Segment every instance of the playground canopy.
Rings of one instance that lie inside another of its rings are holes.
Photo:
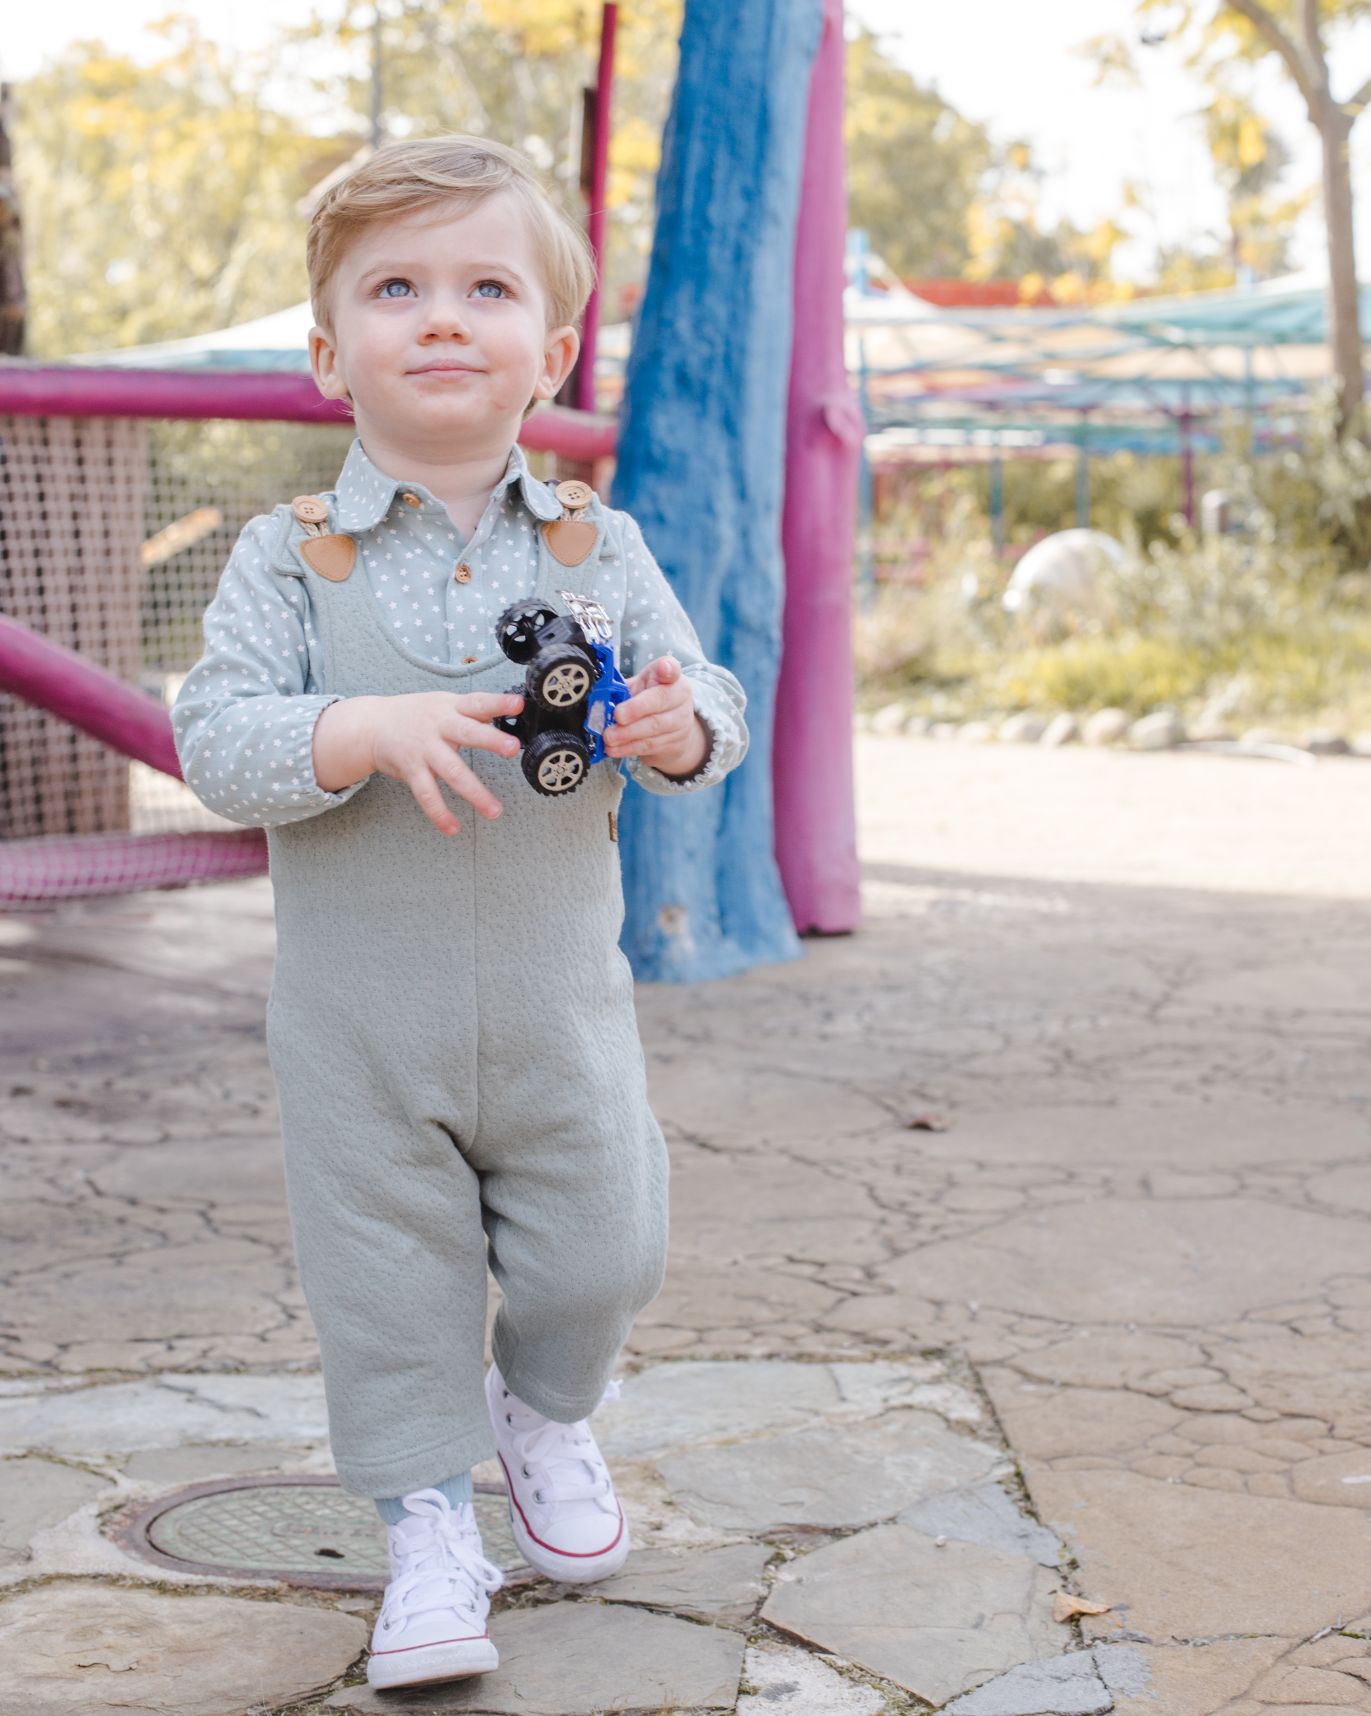
[[[852,265],[845,300],[847,368],[862,396],[874,460],[964,459],[1120,451],[1177,455],[1218,446],[1218,417],[1235,411],[1246,415],[1258,446],[1289,433],[1289,413],[1304,408],[1312,386],[1329,376],[1324,281],[1308,273],[1237,288],[1074,308],[990,308],[937,306],[896,283],[871,284],[880,269],[864,256]],[[304,373],[311,314],[307,301],[267,316],[191,338],[81,357],[81,364],[205,372]],[[631,336],[628,324],[602,329],[596,377],[603,406],[617,404]],[[1362,286],[1362,318],[1371,326],[1371,286]]]
[[[1289,432],[1290,413],[1305,408],[1312,388],[1330,375],[1324,284],[1306,275],[1247,287],[1070,309],[951,309],[928,305],[909,293],[849,290],[847,326],[848,365],[860,387],[869,425],[888,445],[947,456],[957,449],[1047,453],[1080,448],[1177,454],[1218,444],[1218,419],[1226,412],[1246,415],[1258,446]],[[1362,286],[1363,315],[1371,315],[1371,287]]]

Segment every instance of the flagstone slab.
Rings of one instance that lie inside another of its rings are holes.
[[[946,1716],[1106,1716],[1115,1709],[1116,1692],[1145,1690],[1150,1675],[1145,1660],[1138,1651],[1125,1647],[1098,1646],[1043,1661],[1021,1664],[946,1706]]]
[[[940,1548],[934,1540],[906,1525],[891,1524],[864,1531],[798,1558],[780,1576],[763,1610],[764,1620],[893,1682],[936,1706],[1019,1664],[1064,1649],[1071,1635],[1051,1618],[1051,1594],[1060,1578],[1028,1559],[951,1540]]]
[[[909,1525],[931,1538],[941,1536],[1028,1557],[1045,1566],[1056,1567],[1062,1558],[1062,1548],[1054,1534],[1020,1511],[1012,1496],[1002,1485],[990,1483],[940,1495],[918,1503],[897,1515],[897,1522]]]
[[[815,1654],[797,1647],[766,1640],[748,1649],[742,1681],[750,1690],[738,1699],[735,1716],[883,1716],[888,1707],[885,1697],[877,1690],[844,1677]]]
[[[0,1566],[19,1564],[27,1559],[29,1542],[36,1533],[65,1519],[84,1504],[112,1488],[107,1480],[74,1467],[36,1458],[0,1461]]]
[[[233,1716],[250,1709],[273,1709],[323,1690],[347,1669],[366,1645],[368,1628],[361,1619],[326,1607],[196,1594],[176,1596],[85,1581],[38,1586],[0,1604],[0,1710],[31,1716]]]
[[[880,1361],[818,1364],[781,1360],[698,1361],[660,1362],[627,1379],[620,1398],[603,1406],[594,1419],[597,1438],[606,1456],[636,1459],[702,1443],[801,1428],[820,1418],[838,1420],[871,1418],[892,1407],[916,1403],[919,1390],[944,1383],[944,1369],[934,1361],[906,1363]]]
[[[459,1711],[491,1716],[597,1716],[606,1711],[653,1712],[734,1707],[743,1663],[744,1641],[740,1633],[615,1605],[584,1601],[565,1601],[492,1616],[490,1631],[500,1655],[500,1667],[491,1673],[448,1684],[378,1693],[364,1686],[339,1690],[320,1707],[330,1713],[406,1712],[426,1716]]]
[[[1006,1463],[1000,1450],[953,1431],[932,1414],[900,1410],[872,1422],[828,1426],[726,1445],[688,1449],[658,1460],[658,1469],[674,1500],[696,1521],[723,1529],[759,1533],[790,1526],[841,1528],[865,1525],[890,1518],[913,1503],[993,1477]]]
[[[0,1397],[0,1454],[43,1449],[62,1454],[114,1454],[217,1440],[248,1442],[326,1441],[327,1423],[322,1380],[318,1375],[177,1374],[149,1380],[78,1388],[44,1388],[33,1385]]]
[[[765,1594],[764,1569],[773,1552],[766,1544],[744,1543],[683,1554],[664,1550],[636,1549],[622,1572],[595,1585],[595,1597],[607,1601],[643,1604],[707,1622],[745,1628]]]

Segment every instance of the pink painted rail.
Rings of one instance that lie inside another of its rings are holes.
[[[180,780],[181,774],[167,709],[153,697],[129,685],[103,667],[0,614],[0,688],[80,729],[122,754],[145,763]]]
[[[39,365],[0,359],[0,413],[27,416],[89,416],[243,420],[347,424],[351,414],[337,402],[322,399],[309,376],[290,373],[228,373]],[[552,452],[574,461],[588,462],[614,454],[618,425],[611,419],[555,406],[543,406],[523,424],[519,440],[531,450]]]

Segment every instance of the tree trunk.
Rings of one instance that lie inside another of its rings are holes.
[[[1321,137],[1323,164],[1323,196],[1329,259],[1328,317],[1330,350],[1338,398],[1338,439],[1363,433],[1364,370],[1359,318],[1359,291],[1355,260],[1353,203],[1349,161],[1350,120],[1338,105],[1326,100],[1314,116]]]
[[[772,740],[783,600],[781,516],[796,230],[811,70],[821,31],[821,0],[686,0],[675,98],[663,142],[653,254],[626,377],[613,503],[633,512],[700,635],[705,653],[740,676],[748,696],[749,755],[721,786],[699,795],[654,795],[630,786],[621,827],[626,913],[622,945],[640,979],[694,982],[793,957],[800,952],[773,852]],[[850,720],[831,686],[815,684],[810,697],[834,706],[834,721]]]
[[[14,175],[9,137],[11,118],[11,90],[9,84],[0,84],[0,356],[17,356],[23,352],[25,331],[25,299],[22,262],[22,234],[17,184]]]

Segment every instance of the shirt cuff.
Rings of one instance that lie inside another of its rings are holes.
[[[318,705],[303,723],[303,756],[300,767],[300,780],[306,784],[309,804],[319,810],[333,808],[347,802],[371,778],[370,774],[337,791],[330,791],[318,785],[313,756],[313,739],[318,720],[326,708],[337,702],[344,700],[341,694],[319,695]]]

